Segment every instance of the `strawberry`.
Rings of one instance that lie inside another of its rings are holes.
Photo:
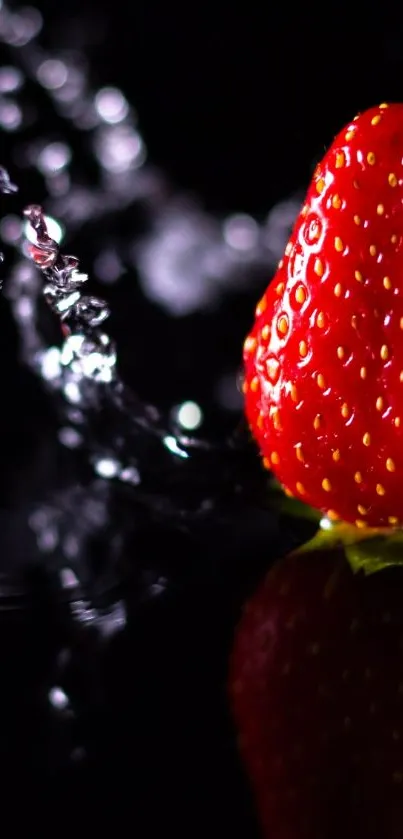
[[[271,469],[289,493],[336,518],[365,527],[393,527],[403,524],[403,494],[400,489],[403,473],[403,104],[382,104],[364,112],[342,130],[315,171],[307,196],[276,274],[257,306],[255,322],[244,346],[246,416],[263,455],[265,466]]]
[[[239,746],[253,789],[264,837],[275,839],[403,839],[403,570],[396,567],[371,576],[353,574],[341,550],[318,551],[299,556],[290,556],[275,565],[247,605],[237,631],[230,668],[230,691],[232,708],[239,735]]]

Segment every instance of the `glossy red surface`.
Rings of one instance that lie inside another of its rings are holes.
[[[244,345],[246,414],[268,468],[272,469],[289,492],[315,507],[360,526],[393,526],[403,522],[403,308],[403,104],[378,105],[362,114],[341,131],[316,170],[304,204],[276,274],[257,307],[255,323]]]

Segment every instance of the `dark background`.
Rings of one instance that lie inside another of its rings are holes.
[[[123,596],[128,614],[125,628],[107,637],[95,626],[86,632],[68,608],[55,603],[52,572],[44,574],[25,526],[27,506],[35,495],[51,497],[61,465],[53,446],[54,418],[46,398],[16,360],[18,341],[3,301],[1,347],[3,384],[1,476],[3,593],[17,565],[31,592],[23,609],[3,608],[0,640],[2,712],[1,757],[8,800],[19,799],[11,818],[36,830],[83,835],[111,829],[143,838],[171,834],[181,837],[254,837],[256,828],[250,796],[238,759],[226,694],[226,672],[232,636],[244,600],[275,556],[285,551],[297,536],[259,503],[228,506],[202,526],[180,529],[168,516],[157,524],[144,513],[122,551]],[[360,110],[382,100],[400,100],[403,96],[403,27],[376,6],[355,29],[339,7],[308,11],[305,3],[296,10],[252,2],[236,8],[234,4],[90,0],[65,3],[39,1],[45,20],[44,42],[85,46],[94,84],[117,84],[135,105],[150,157],[179,188],[195,192],[208,210],[218,214],[243,211],[262,219],[276,202],[306,187],[314,164],[341,126]],[[144,343],[158,321],[165,347],[171,347],[168,378],[158,349],[129,370],[142,396],[164,406],[192,393],[206,399],[222,356],[230,370],[239,366],[241,341],[250,323],[256,289],[228,305],[225,299],[208,322],[197,316],[178,322],[150,307],[122,318],[120,341]],[[71,704],[62,712],[49,707],[48,696],[52,684],[62,684]],[[72,244],[84,262],[98,244],[77,235]],[[169,583],[160,598],[149,597],[150,582],[162,575]],[[215,482],[211,463],[200,467],[203,487]],[[31,193],[37,182],[27,173],[23,186],[24,197]],[[184,351],[191,360],[184,372],[178,360]],[[118,312],[125,302],[124,296],[116,301]],[[9,140],[4,153],[13,155]]]
[[[169,172],[176,182],[202,195],[208,207],[226,212],[240,210],[263,216],[274,203],[308,182],[313,161],[319,158],[341,126],[361,110],[383,100],[400,101],[401,89],[403,24],[400,10],[389,11],[376,2],[361,20],[345,8],[328,4],[323,7],[252,2],[240,5],[211,2],[186,4],[178,0],[129,3],[124,0],[79,3],[70,1],[65,12],[51,0],[38,5],[45,10],[48,25],[53,27],[60,43],[70,42],[73,37],[86,44],[93,71],[106,83],[121,85],[137,108],[151,158]]]

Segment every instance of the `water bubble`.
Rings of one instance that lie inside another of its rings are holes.
[[[0,68],[0,93],[7,94],[18,90],[22,87],[24,80],[23,74],[18,68],[11,66],[5,66]]]
[[[259,227],[256,221],[250,216],[243,214],[238,214],[227,219],[225,223],[223,232],[225,241],[229,246],[238,251],[248,251],[254,248],[258,244],[259,232]]]
[[[3,241],[8,244],[14,244],[18,243],[22,235],[22,223],[20,217],[13,215],[6,215],[0,222],[0,235]]]
[[[117,126],[113,128],[106,129],[99,133],[96,142],[96,153],[100,163],[109,172],[118,174],[139,166],[144,162],[144,148],[142,140],[140,136],[134,129],[129,126]]]
[[[42,149],[38,156],[37,165],[40,171],[45,175],[52,175],[60,172],[71,162],[71,150],[67,145],[61,142],[55,142],[49,144]]]
[[[76,66],[70,65],[67,69],[67,77],[65,82],[61,85],[54,89],[54,96],[63,106],[67,106],[67,110],[70,116],[74,116],[74,107],[77,101],[79,104],[79,109],[81,113],[82,106],[81,102],[85,86],[85,77],[82,71]]]
[[[30,7],[26,7],[19,12],[8,16],[10,25],[5,38],[6,42],[11,45],[17,47],[22,47],[29,43],[41,30],[43,21],[42,16],[37,9]]]
[[[61,584],[64,589],[71,589],[79,587],[79,581],[74,571],[70,567],[66,567],[61,570],[60,575]]]
[[[98,91],[95,98],[95,108],[100,118],[105,122],[112,125],[121,122],[127,116],[129,108],[127,101],[119,89],[112,87],[105,87]]]
[[[68,697],[62,688],[58,686],[53,686],[49,691],[48,697],[50,702],[52,706],[58,710],[64,710],[68,707],[69,703]]]
[[[75,306],[74,312],[75,316],[85,324],[94,328],[98,326],[106,320],[109,316],[109,309],[107,303],[103,300],[99,298],[91,296],[82,296]]]
[[[70,449],[76,449],[81,445],[82,441],[82,437],[77,430],[69,426],[67,426],[60,429],[58,433],[58,438],[61,444]]]
[[[62,549],[65,557],[69,559],[73,559],[77,557],[79,553],[80,548],[80,544],[76,534],[72,533],[68,533],[65,537],[62,544]]]
[[[107,334],[99,333],[90,338],[82,334],[71,334],[64,343],[61,355],[61,362],[63,366],[69,366],[72,372],[77,376],[92,379],[99,382],[111,382],[115,376],[116,358],[116,347]]]
[[[94,468],[97,474],[101,477],[110,479],[116,477],[119,473],[120,465],[116,459],[109,457],[98,458],[94,463]]]
[[[58,347],[51,347],[42,353],[40,367],[42,377],[47,381],[52,381],[58,379],[61,373],[60,360],[60,352]]]
[[[74,291],[67,294],[56,288],[52,285],[46,285],[43,292],[46,300],[55,313],[59,315],[62,319],[70,315],[75,305],[80,299],[80,291]]]
[[[44,218],[46,223],[48,235],[52,240],[58,244],[60,244],[64,235],[64,229],[58,221],[50,216],[46,215]],[[37,244],[37,235],[28,218],[24,223],[24,236],[29,242],[35,245]]]
[[[118,280],[122,273],[123,267],[118,255],[115,251],[111,250],[103,251],[96,257],[94,264],[94,272],[98,279],[105,283],[113,283]]]
[[[41,531],[37,533],[37,544],[39,549],[45,553],[49,553],[53,551],[57,547],[58,543],[58,534],[57,530],[54,526],[48,525],[50,526],[46,527]]]
[[[81,392],[78,383],[74,381],[69,381],[65,383],[63,390],[65,397],[70,403],[75,404],[79,404],[82,400]]]
[[[4,130],[12,132],[17,130],[21,126],[22,120],[22,113],[21,109],[17,103],[13,101],[4,99],[5,100],[0,100],[0,125]]]
[[[24,321],[31,320],[34,312],[34,303],[30,296],[22,295],[16,300],[15,305],[15,312],[17,316],[20,321]]]
[[[203,416],[201,409],[198,404],[192,401],[186,401],[181,405],[177,411],[177,422],[184,428],[188,430],[195,430],[202,424]]]
[[[132,466],[128,466],[130,467],[126,467],[120,472],[119,477],[121,481],[134,485],[140,484],[141,480],[140,474],[137,468]]]
[[[66,83],[68,76],[68,69],[64,62],[58,59],[47,59],[40,64],[37,70],[37,79],[43,86],[50,90],[56,90],[61,88]]]

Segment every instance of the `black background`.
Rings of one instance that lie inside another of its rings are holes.
[[[391,13],[376,2],[360,20],[358,3],[353,11],[330,4],[316,8],[301,4],[293,6],[254,2],[240,5],[210,2],[186,4],[178,0],[129,3],[124,0],[93,2],[71,2],[64,12],[56,3],[40,2],[61,43],[77,36],[86,46],[93,68],[105,82],[122,86],[136,106],[152,160],[166,168],[176,181],[202,195],[208,207],[224,211],[244,211],[263,216],[274,203],[309,181],[313,161],[319,158],[341,126],[361,110],[383,100],[400,101],[401,90],[403,23],[398,8]]]
[[[280,529],[275,515],[249,505],[211,521],[204,528],[184,534],[169,523],[151,528],[146,518],[125,550],[125,563],[161,570],[170,582],[166,595],[130,608],[127,628],[107,642],[94,634],[75,633],[62,609],[59,613],[42,578],[33,572],[35,593],[33,613],[3,612],[0,641],[2,710],[0,736],[4,790],[20,803],[11,816],[21,828],[28,820],[33,831],[83,834],[111,829],[143,838],[171,834],[181,837],[254,837],[256,828],[247,786],[236,756],[235,738],[228,711],[225,682],[231,639],[242,602],[275,555],[288,548],[293,535]],[[314,164],[341,126],[359,111],[379,101],[403,99],[403,29],[401,23],[374,6],[354,29],[341,7],[315,10],[250,2],[237,9],[234,4],[107,0],[62,3],[41,0],[47,41],[85,46],[95,84],[117,84],[135,105],[151,160],[163,168],[177,186],[197,193],[207,209],[219,213],[244,211],[263,218],[275,203],[307,185]],[[52,484],[58,465],[50,443],[53,425],[50,406],[15,360],[17,342],[4,301],[2,315],[5,325],[0,337],[3,384],[1,476],[3,530],[2,561],[7,568],[24,563],[30,550],[23,526],[26,498]],[[224,306],[214,314],[216,332],[232,332],[228,353],[235,368],[242,338],[250,322],[254,298],[246,298],[233,315]],[[63,670],[64,687],[71,698],[74,714],[58,714],[47,707],[47,691],[56,679],[55,654],[68,647],[73,663]],[[217,359],[198,319],[198,347],[193,349],[198,378],[210,381]],[[152,375],[143,360],[150,385],[145,395],[158,404],[169,401],[165,375]],[[165,323],[165,334],[182,339],[195,325]],[[145,319],[135,329],[143,341],[151,321]],[[176,392],[176,357],[171,358],[171,388]],[[86,244],[78,240],[83,261]],[[32,187],[27,175],[24,193]],[[186,387],[193,371],[186,371]]]

